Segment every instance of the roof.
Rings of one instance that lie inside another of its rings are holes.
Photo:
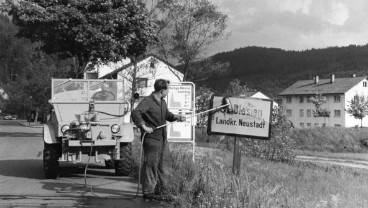
[[[247,92],[242,92],[240,95],[240,96],[245,97],[251,97],[257,93],[261,91],[245,91]]]
[[[170,67],[168,68],[172,71],[173,69],[179,72],[180,73],[182,72],[180,72],[174,68],[171,64],[164,60],[153,54],[150,54],[148,55],[136,60],[136,63],[138,63],[149,57],[153,57],[158,60],[164,63]],[[100,79],[109,77],[113,75],[130,67],[134,65],[133,64],[132,62],[128,64],[109,73],[104,75],[105,76],[100,77]]]
[[[283,91],[279,94],[280,96],[285,95],[303,95],[301,94],[309,95],[317,93],[317,92],[325,94],[335,94],[344,93],[351,89],[352,88],[365,79],[367,79],[367,77],[351,77],[349,78],[335,78],[334,82],[332,82],[332,84],[330,79],[319,79],[319,81],[316,85],[314,80],[301,80],[296,82],[292,85]]]

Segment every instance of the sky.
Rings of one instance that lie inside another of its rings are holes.
[[[239,48],[250,46],[255,46],[300,51],[315,48],[315,49],[338,46],[339,47],[351,45],[364,45],[368,43],[368,0],[211,0],[218,8],[222,12],[228,16],[228,26],[227,31],[232,33],[227,39],[215,43],[209,50],[209,55],[221,52],[230,51]]]

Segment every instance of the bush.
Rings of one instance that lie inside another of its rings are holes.
[[[248,138],[241,139],[244,145],[242,148],[244,152],[247,156],[264,158],[273,161],[293,163],[296,156],[294,152],[295,147],[294,136],[292,125],[286,118],[286,117],[282,115],[280,111],[276,109],[273,116],[273,121],[271,127],[271,139],[267,140],[247,139]]]

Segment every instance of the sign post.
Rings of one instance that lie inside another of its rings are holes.
[[[185,142],[192,143],[193,149],[193,163],[195,156],[195,120],[195,87],[194,83],[190,82],[182,82],[178,83],[170,83],[169,88],[169,92],[166,99],[169,111],[170,111],[174,114],[181,114],[187,118],[185,122],[176,122],[167,127],[167,137],[169,142]]]
[[[272,104],[272,100],[253,98],[229,97],[231,107],[227,108],[223,108],[219,111],[210,113],[208,120],[208,128],[207,130],[208,134],[216,134],[234,136],[234,146],[233,169],[234,174],[240,174],[241,151],[239,144],[239,137],[244,137],[267,140],[270,139],[271,127]],[[211,100],[210,108],[223,105],[222,104],[224,97],[218,96],[213,96]]]

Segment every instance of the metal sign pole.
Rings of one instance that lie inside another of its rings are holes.
[[[241,149],[239,145],[239,139],[236,135],[234,138],[234,149],[233,162],[233,166],[232,170],[233,174],[239,175],[240,174],[241,160]]]

